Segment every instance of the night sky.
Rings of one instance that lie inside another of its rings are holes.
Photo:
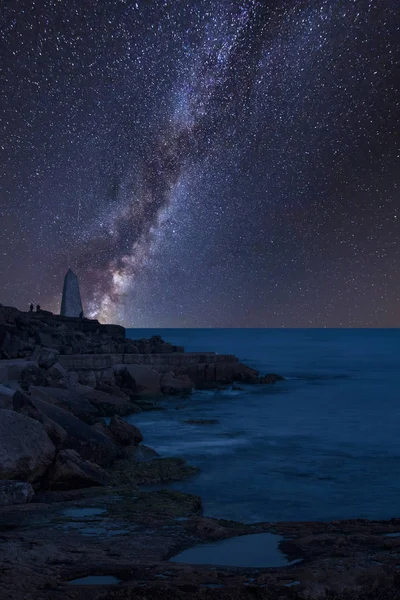
[[[26,310],[30,301],[58,312],[64,275],[70,265],[79,276],[86,315],[134,327],[388,327],[400,325],[400,170],[398,144],[400,101],[396,91],[400,13],[396,0],[112,0],[2,0],[0,10],[0,302]]]

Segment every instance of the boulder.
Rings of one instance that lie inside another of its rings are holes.
[[[119,416],[113,416],[109,424],[109,429],[114,440],[118,444],[124,446],[128,446],[132,445],[136,446],[143,441],[143,437],[139,429],[133,425],[130,424],[121,419]]]
[[[187,395],[191,394],[193,389],[194,385],[190,378],[186,375],[175,376],[173,372],[167,372],[162,375],[160,384],[162,393],[168,395]]]
[[[37,364],[33,361],[29,361],[22,359],[12,359],[10,360],[0,360],[0,382],[13,381],[20,381],[21,375],[25,368],[33,366],[37,368]]]
[[[186,373],[195,384],[197,388],[214,388],[218,385],[225,384],[232,384],[233,382],[254,383],[259,383],[258,372],[244,364],[237,362],[229,362],[220,361],[211,363],[208,362],[193,364],[188,366]]]
[[[62,408],[71,412],[72,414],[90,424],[93,424],[96,420],[98,412],[92,404],[82,396],[75,392],[67,389],[47,387],[33,386],[30,389],[31,398],[38,399]]]
[[[13,335],[6,331],[4,327],[0,327],[0,358],[7,359],[12,359],[17,358],[22,355],[24,347],[24,343],[19,339]]]
[[[57,456],[55,463],[49,474],[49,487],[53,490],[57,490],[76,489],[102,485],[108,485],[109,481],[107,473],[98,465],[82,458],[77,451],[70,449],[61,451]]]
[[[32,485],[22,481],[4,480],[0,480],[0,507],[18,504],[22,504],[30,502],[34,495],[34,491]]]
[[[127,372],[133,381],[135,392],[145,396],[152,396],[161,395],[161,374],[149,366],[145,365],[128,364],[123,366],[123,370]],[[114,371],[118,373],[118,367],[122,367],[119,365],[114,366]]]
[[[282,376],[275,374],[268,374],[263,377],[258,381],[262,384],[273,384],[279,381],[283,381],[285,378]]]
[[[67,432],[57,423],[50,419],[37,408],[31,398],[18,390],[13,397],[13,410],[28,417],[38,421],[42,424],[48,436],[57,449],[61,448],[67,437]]]
[[[140,446],[133,446],[129,448],[129,452],[131,457],[135,460],[141,462],[147,461],[160,456],[154,449],[143,444],[138,445]]]
[[[96,387],[97,381],[95,373],[92,369],[88,371],[81,371],[78,373],[79,383],[83,385],[88,386],[93,388]]]
[[[127,396],[115,396],[103,391],[96,389],[90,389],[84,392],[81,397],[92,405],[100,416],[112,416],[116,414],[123,416],[135,412],[139,412],[135,407]]]
[[[54,380],[66,379],[65,378],[67,377],[67,373],[66,369],[59,363],[57,362],[51,366],[48,370],[47,372],[47,376]]]
[[[13,399],[12,401],[15,391],[15,390],[9,388],[9,387],[0,384],[0,409],[7,409],[12,410],[13,408]]]
[[[41,423],[22,414],[8,410],[2,410],[0,421],[0,479],[22,480],[31,483],[38,482],[44,474],[55,457],[55,448]]]
[[[37,347],[33,353],[32,358],[37,361],[39,367],[45,369],[49,369],[57,362],[59,355],[59,351],[52,348]]]
[[[29,390],[30,386],[45,386],[47,382],[46,372],[39,367],[32,364],[30,364],[23,369],[20,376],[20,380],[21,388],[26,391]]]
[[[38,399],[31,400],[40,413],[53,421],[66,431],[67,436],[61,445],[61,449],[75,449],[85,459],[104,466],[110,465],[120,453],[119,448],[105,435],[91,427],[87,424],[76,417],[70,412],[59,407]]]

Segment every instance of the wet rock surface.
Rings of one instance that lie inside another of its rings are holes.
[[[80,491],[81,498],[54,500],[54,494],[50,504],[48,494],[39,494],[35,503],[0,509],[0,567],[2,571],[1,598],[31,599],[74,598],[107,598],[111,599],[140,598],[279,598],[394,599],[398,598],[398,559],[400,539],[384,535],[400,530],[400,520],[380,521],[355,520],[330,523],[262,523],[250,525],[201,517],[201,500],[197,497],[168,490],[145,492],[128,485]],[[254,567],[181,564],[169,561],[189,548],[220,540],[233,540],[265,533],[273,534],[283,539],[275,548],[289,561],[299,560],[286,566]],[[105,577],[114,579],[83,582],[85,591],[69,582],[86,577]]]
[[[0,305],[0,478],[0,599],[31,600],[76,599],[99,600],[207,598],[212,599],[263,598],[267,599],[400,600],[400,518],[387,521],[354,520],[350,521],[246,524],[203,517],[200,497],[169,490],[147,491],[140,486],[194,477],[199,469],[178,458],[158,456],[156,451],[143,445],[140,430],[119,418],[143,410],[161,410],[159,399],[187,395],[193,386],[204,388],[232,385],[239,392],[243,383],[279,384],[281,377],[273,373],[260,378],[258,373],[231,356],[221,356],[211,353],[184,353],[184,349],[164,342],[158,335],[148,340],[126,340],[124,328],[94,321],[54,316],[43,311],[31,315]],[[200,548],[201,560],[194,564],[177,563],[173,559],[192,548]],[[212,548],[228,548],[232,558],[221,560],[203,551],[202,544],[213,544]],[[243,548],[247,538],[258,542],[252,545],[253,559]],[[214,420],[191,420],[192,425],[212,425]],[[283,560],[283,564],[272,561],[272,551]],[[203,564],[205,553],[214,564]]]

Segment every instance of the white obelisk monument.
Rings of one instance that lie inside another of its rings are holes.
[[[70,317],[80,317],[83,311],[78,279],[75,273],[70,268],[65,276],[62,296],[61,309],[60,315]]]

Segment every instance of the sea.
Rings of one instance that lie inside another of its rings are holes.
[[[386,519],[400,516],[400,329],[131,329],[126,333],[133,339],[158,335],[170,343],[185,346],[186,351],[211,351],[236,354],[240,360],[263,373],[278,373],[286,379],[274,385],[246,385],[243,390],[197,391],[188,399],[171,398],[163,402],[164,410],[131,415],[128,419],[142,430],[146,444],[165,457],[181,457],[200,468],[199,474],[187,480],[160,486],[202,496],[205,516],[236,520],[248,523],[260,521],[326,521],[357,518]],[[189,419],[217,419],[215,424],[187,424]]]

